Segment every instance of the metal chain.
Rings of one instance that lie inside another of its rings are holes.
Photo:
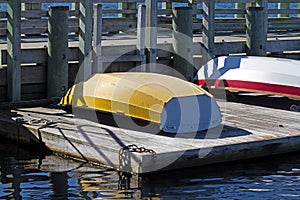
[[[153,155],[154,157],[156,156],[156,152],[154,150],[145,148],[146,147],[138,147],[137,145],[133,144],[129,145],[128,145],[124,147],[120,150],[124,151],[122,152],[126,151],[140,153],[149,153]]]
[[[32,119],[28,120],[23,118],[16,118],[16,122],[22,124],[26,124],[38,126],[45,127],[53,126],[54,125],[55,127],[56,123],[56,122],[51,121],[53,120],[41,119]]]

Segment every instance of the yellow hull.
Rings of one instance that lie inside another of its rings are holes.
[[[177,132],[180,130],[177,118],[174,125],[166,124],[169,120],[174,121],[175,115],[182,115],[183,111],[179,107],[186,107],[186,104],[192,104],[187,109],[192,108],[192,113],[195,108],[206,106],[208,105],[198,105],[200,100],[207,99],[206,103],[213,107],[212,111],[215,113],[213,118],[214,122],[207,122],[206,128],[210,128],[211,126],[215,126],[221,122],[221,117],[220,112],[211,95],[197,85],[174,77],[151,73],[139,73],[129,72],[125,73],[112,73],[96,74],[88,80],[80,83],[73,86],[62,99],[60,103],[63,105],[70,105],[78,107],[87,107],[92,109],[114,113],[121,113],[127,116],[133,117],[161,124],[161,129],[168,132]],[[186,131],[182,130],[179,132],[188,132],[192,129],[187,127]],[[199,131],[199,128],[192,128],[196,131]],[[211,117],[211,112],[206,115]],[[167,127],[173,127],[169,131]],[[181,119],[178,121],[185,121]],[[196,126],[200,124],[198,122]]]

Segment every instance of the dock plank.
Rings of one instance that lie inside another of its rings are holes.
[[[1,123],[0,130],[1,135],[5,137],[9,134],[18,137],[34,137],[39,141],[43,141],[51,150],[84,160],[101,163],[119,170],[140,173],[144,173],[153,171],[195,166],[263,156],[296,151],[300,150],[300,124],[299,126],[300,113],[284,110],[263,107],[223,101],[218,101],[223,117],[223,124],[213,129],[195,134],[196,133],[171,135],[169,134],[154,134],[143,132],[118,128],[101,124],[84,119],[78,119],[62,110],[39,107],[31,108],[25,108],[0,112],[0,119]],[[147,152],[138,153],[121,150],[126,146],[132,144],[152,150],[156,153],[154,154]],[[43,119],[51,122],[47,126],[37,123],[33,123],[39,119]],[[21,118],[25,123],[21,124],[15,122]],[[14,130],[12,134],[9,130]],[[20,126],[24,128],[19,129]]]

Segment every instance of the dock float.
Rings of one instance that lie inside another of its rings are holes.
[[[292,152],[300,150],[300,113],[291,111],[218,100],[217,102],[221,109],[223,121],[222,125],[196,134],[156,134],[119,128],[101,124],[85,119],[79,119],[61,109],[45,107],[20,108],[0,111],[0,136],[21,142],[29,144],[35,142],[44,143],[46,147],[55,152],[89,162],[99,163],[117,170],[135,173],[146,173],[161,170],[177,169],[225,162]]]

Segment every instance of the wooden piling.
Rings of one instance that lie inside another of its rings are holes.
[[[172,22],[173,30],[173,48],[174,52],[173,59],[173,63],[174,69],[181,73],[188,81],[192,81],[194,76],[193,69],[193,38],[192,40],[193,34],[193,28],[192,30],[193,23],[192,14],[193,10],[192,7],[175,7],[173,10],[173,18]]]
[[[77,1],[76,3],[72,3],[71,6],[71,10],[79,10],[79,4]]]
[[[206,49],[206,52],[202,55],[203,57],[203,61],[204,63],[214,57],[215,39],[215,0],[203,0],[203,20],[202,27],[203,25],[202,34],[202,40],[203,44]]]
[[[235,9],[245,9],[246,7],[246,3],[235,3]],[[235,18],[245,18],[245,14],[235,14]]]
[[[193,12],[197,10],[197,1],[195,0],[189,0],[188,5],[189,6],[191,7],[193,11],[192,12],[192,18],[195,19],[197,18],[197,16],[196,12]]]
[[[49,7],[48,36],[48,56],[47,79],[47,98],[56,97],[62,97],[65,93],[68,88],[68,30],[64,27],[68,24],[69,8],[66,6],[62,6],[58,7]]]
[[[290,7],[290,3],[278,3],[278,9],[280,10],[285,9],[289,9]],[[278,17],[289,17],[289,14],[278,14]]]
[[[135,0],[134,2],[122,3],[122,15],[124,18],[131,19],[135,19],[136,17],[136,11],[134,13],[134,10],[136,10],[136,2]]]
[[[265,56],[266,54],[267,33],[267,29],[265,21],[264,14],[264,8],[262,7],[250,7],[247,9],[246,16],[246,24],[247,28],[246,29],[246,52],[248,55]]]
[[[80,18],[79,23],[79,62],[80,70],[78,75],[77,78],[78,81],[86,80],[91,77],[92,71],[92,41],[93,19],[93,1],[89,0],[80,0],[79,3],[80,3],[79,8],[80,12],[79,17]]]
[[[25,3],[25,10],[41,10],[41,3]]]
[[[146,41],[145,41],[147,50],[146,48],[147,63],[149,67],[149,71],[151,72],[155,72],[156,71],[156,67],[157,47],[157,0],[145,0],[146,4]]]
[[[139,5],[138,10],[138,15],[137,32],[137,54],[145,58],[142,58],[141,65],[141,71],[144,72],[146,71],[146,67],[145,50],[145,37],[146,31],[145,32],[146,21],[146,6],[144,5]]]
[[[171,10],[172,8],[172,2],[162,2],[162,10]],[[166,16],[168,15],[164,15],[162,16]]]
[[[118,11],[122,10],[121,11],[123,10],[123,3],[122,2],[118,2]],[[123,16],[122,12],[118,12],[118,18],[122,18]]]
[[[103,62],[99,62],[98,57],[102,55],[102,48],[101,44],[102,36],[102,5],[100,4],[96,5],[94,5],[94,11],[93,38],[93,73],[101,73],[104,71],[103,66]]]
[[[8,0],[8,6],[7,10],[8,14],[8,23],[7,27],[8,31],[7,38],[7,50],[8,54],[7,73],[8,93],[8,97],[9,101],[21,101],[21,0]]]

